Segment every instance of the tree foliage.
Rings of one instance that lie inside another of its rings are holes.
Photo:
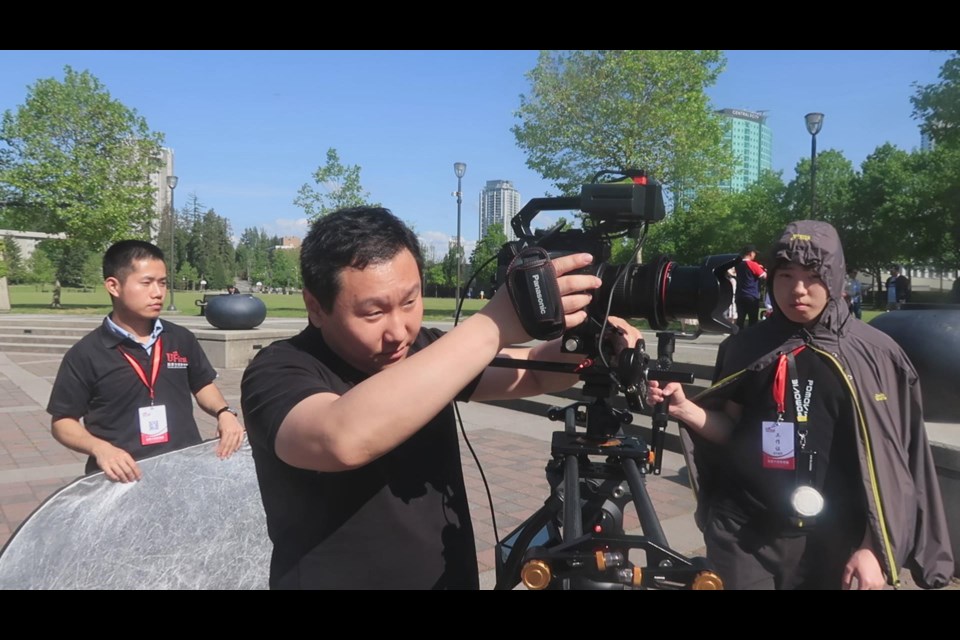
[[[12,236],[7,235],[3,240],[2,251],[7,271],[5,274],[11,284],[19,284],[27,281],[27,268],[22,256],[22,252],[19,245]]]
[[[299,249],[292,249],[274,248],[271,254],[271,275],[270,284],[275,287],[300,288],[302,284],[300,273],[300,264]]]
[[[50,257],[42,248],[42,246],[38,246],[27,260],[27,282],[37,284],[52,284],[56,278],[56,267]]]
[[[360,177],[361,166],[357,165],[343,165],[336,150],[332,147],[327,150],[326,163],[318,168],[312,175],[315,184],[324,190],[318,190],[312,185],[306,182],[300,189],[293,203],[302,208],[310,222],[340,208],[364,206],[380,206],[370,201],[370,194],[362,188]]]
[[[474,277],[473,287],[478,293],[481,289],[489,294],[493,289],[493,284],[497,268],[497,262],[496,258],[502,245],[508,241],[501,225],[489,225],[483,238],[474,248],[470,260]]]
[[[268,282],[270,271],[270,254],[273,247],[280,244],[280,239],[276,237],[269,237],[263,229],[251,228],[246,228],[241,235],[236,251],[236,262],[237,272],[244,278],[252,283],[257,281]]]
[[[945,61],[939,73],[939,82],[925,85],[915,85],[917,90],[911,101],[914,107],[913,116],[923,121],[922,129],[939,144],[960,144],[960,51],[954,51],[950,58]]]
[[[6,202],[5,217],[15,228],[63,233],[93,249],[102,249],[115,240],[132,237],[147,237],[149,222],[154,214],[154,188],[149,184],[148,175],[158,168],[161,136],[150,131],[144,118],[112,97],[98,79],[86,71],[78,72],[66,66],[63,80],[52,78],[39,80],[29,88],[25,102],[14,111],[6,110],[0,124],[0,191]]]
[[[228,220],[211,209],[192,222],[185,245],[178,245],[174,273],[180,273],[183,263],[187,262],[195,268],[201,279],[206,279],[208,289],[221,289],[233,284],[236,265],[234,249],[231,239],[230,225]]]
[[[442,261],[442,270],[444,277],[444,285],[453,287],[457,287],[458,261],[460,265],[461,286],[465,282],[464,255],[462,246],[451,245],[448,250]]]
[[[713,50],[685,51],[609,51],[541,52],[536,67],[527,74],[531,87],[529,95],[522,95],[517,116],[521,122],[512,128],[518,145],[528,153],[527,165],[552,183],[564,194],[572,195],[599,170],[643,169],[667,186],[690,188],[719,181],[730,173],[731,157],[722,144],[723,129],[720,119],[714,114],[704,90],[715,82],[725,63],[722,52]]]

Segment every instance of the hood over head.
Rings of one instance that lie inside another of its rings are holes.
[[[816,271],[820,276],[833,299],[840,298],[843,294],[846,269],[843,251],[838,234],[833,226],[823,221],[803,220],[789,223],[780,238],[773,247],[773,262],[771,268],[771,275],[784,262],[795,262]]]
[[[817,322],[817,326],[830,332],[839,332],[850,315],[849,309],[842,296],[844,290],[846,267],[842,246],[836,229],[827,222],[813,220],[802,220],[789,223],[780,238],[773,246],[771,267],[768,274],[770,283],[776,276],[776,270],[787,262],[794,262],[814,270],[820,276],[828,291],[830,298],[824,311]],[[772,300],[778,314],[785,320],[776,299]]]

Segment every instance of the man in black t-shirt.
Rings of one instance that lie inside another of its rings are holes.
[[[363,207],[335,212],[316,221],[301,246],[301,268],[309,326],[297,337],[265,347],[245,371],[242,383],[242,404],[273,546],[270,576],[271,588],[476,589],[479,583],[473,533],[464,485],[452,401],[520,397],[567,388],[577,381],[576,375],[487,366],[498,353],[517,359],[577,360],[561,353],[558,339],[528,349],[509,348],[529,341],[504,286],[481,310],[448,333],[423,329],[422,264],[419,241],[410,229],[385,209]],[[590,274],[564,275],[589,264],[590,254],[576,254],[554,260],[566,326],[573,327],[586,319],[583,309],[600,280]],[[612,318],[619,347],[634,346],[640,334],[624,321]]]
[[[104,285],[111,297],[113,310],[99,327],[79,341],[63,358],[46,411],[52,415],[52,434],[57,441],[71,449],[88,455],[87,473],[101,469],[111,481],[128,482],[138,480],[143,476],[137,460],[201,442],[193,414],[192,395],[206,412],[217,417],[217,429],[220,441],[216,454],[223,459],[233,454],[242,442],[244,429],[214,383],[216,374],[192,333],[168,321],[158,320],[166,293],[167,275],[162,251],[152,243],[129,239],[112,245],[103,256]]]

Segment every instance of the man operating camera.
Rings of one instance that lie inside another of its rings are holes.
[[[517,309],[524,306],[503,286],[484,308],[448,333],[423,328],[422,261],[419,243],[412,231],[386,209],[364,207],[338,211],[314,222],[301,248],[301,265],[309,324],[299,336],[266,347],[245,371],[242,384],[242,404],[274,550],[270,574],[271,588],[476,589],[479,585],[475,545],[462,472],[452,401],[516,398],[568,388],[578,380],[575,375],[509,368],[487,368],[497,354],[517,359],[568,361],[575,356],[561,354],[558,339],[527,349],[510,347],[531,340]],[[596,276],[570,273],[591,263],[591,255],[578,253],[551,261],[557,277],[540,293],[556,297],[558,322],[569,328],[584,322],[591,294],[602,282]],[[619,349],[635,345],[641,334],[621,319],[611,318]]]

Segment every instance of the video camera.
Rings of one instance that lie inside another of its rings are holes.
[[[681,266],[661,254],[644,265],[632,261],[624,265],[609,264],[613,238],[637,236],[650,223],[662,220],[665,216],[662,186],[642,171],[601,171],[595,175],[592,183],[583,185],[579,197],[532,198],[511,220],[511,225],[518,239],[502,246],[499,252],[495,286],[505,282],[507,269],[514,257],[528,246],[540,246],[553,258],[584,251],[593,255],[593,263],[579,272],[598,276],[603,281],[586,310],[590,319],[582,327],[566,334],[563,347],[568,352],[591,353],[594,335],[609,314],[626,318],[644,318],[655,331],[667,330],[671,319],[696,319],[701,331],[727,333],[734,331],[734,324],[723,315],[733,300],[733,287],[725,273],[740,260],[735,254],[709,256],[698,266]],[[579,210],[585,214],[583,229],[560,230],[560,226],[531,233],[530,224],[539,213],[548,210]],[[605,177],[614,181],[600,182]]]
[[[585,355],[578,365],[496,357],[490,366],[534,369],[579,375],[584,396],[595,398],[548,410],[548,419],[564,422],[564,430],[554,432],[546,471],[552,493],[543,506],[497,545],[497,589],[510,589],[521,582],[530,589],[609,589],[614,588],[721,589],[723,582],[704,558],[689,559],[671,550],[645,487],[646,474],[660,475],[667,420],[664,404],[647,407],[640,391],[646,380],[692,383],[693,374],[671,371],[676,334],[666,330],[673,319],[697,319],[700,331],[733,332],[735,327],[722,315],[733,300],[733,288],[726,272],[741,259],[734,255],[710,256],[699,266],[680,266],[663,255],[642,266],[632,259],[625,265],[609,264],[613,238],[637,237],[637,256],[648,224],[666,217],[661,185],[640,171],[600,171],[577,197],[542,198],[530,200],[510,222],[519,240],[506,243],[499,251],[495,286],[506,283],[511,265],[518,255],[545,252],[550,259],[575,253],[591,253],[593,262],[579,272],[598,276],[603,281],[587,308],[588,321],[563,334],[562,351]],[[644,342],[620,352],[613,367],[604,354],[603,334],[610,314],[625,318],[644,318],[657,333],[658,353],[655,362],[645,351]],[[583,229],[563,231],[560,225],[546,231],[530,232],[530,222],[543,210],[578,210],[584,213]],[[652,415],[651,444],[623,429],[632,422],[631,411]],[[630,502],[634,505],[644,536],[625,534],[622,512]],[[644,551],[646,567],[636,566],[628,554],[633,548]],[[628,410],[613,408],[608,400],[622,390]]]

